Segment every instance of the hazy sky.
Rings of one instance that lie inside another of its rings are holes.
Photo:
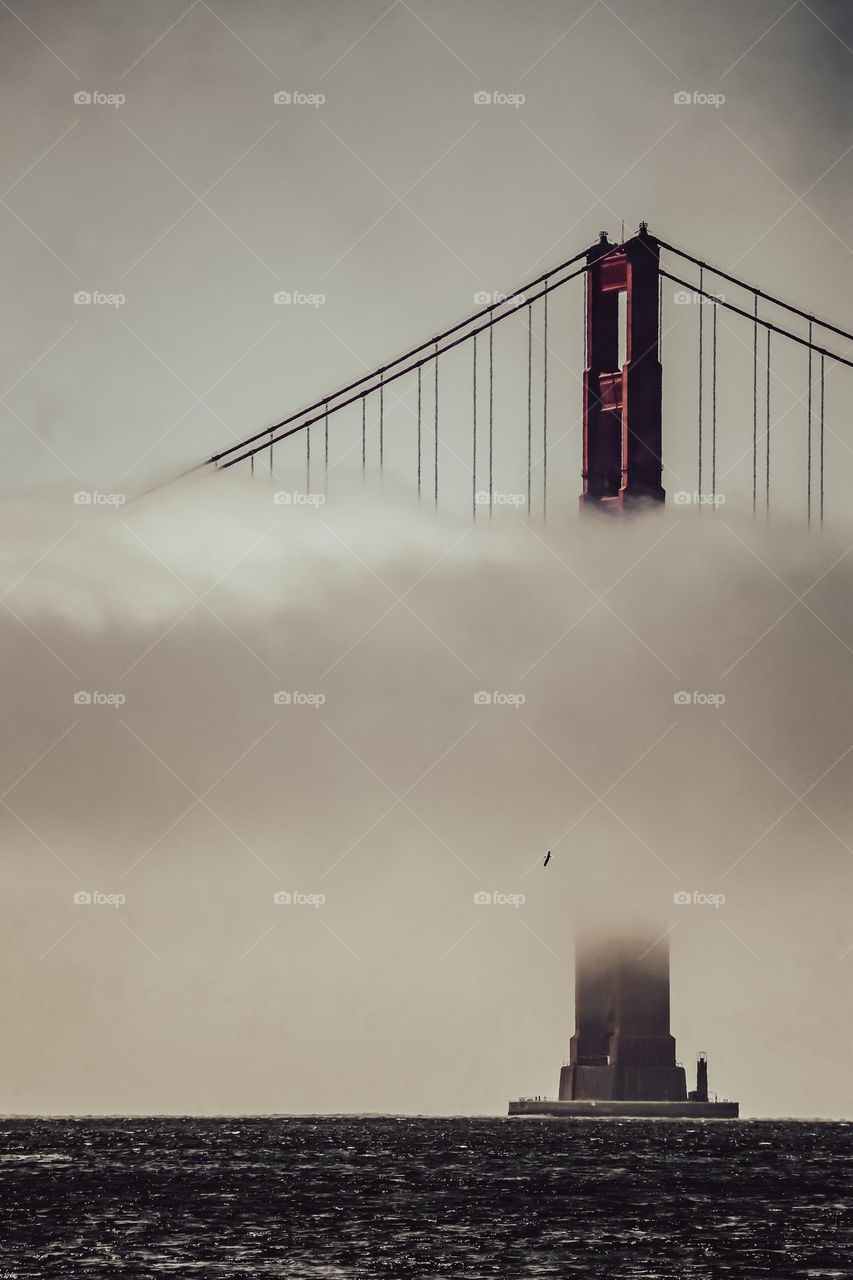
[[[8,431],[16,455],[3,483],[48,485],[76,479],[136,487],[251,431],[468,314],[476,291],[508,290],[587,245],[605,228],[615,237],[645,218],[659,235],[831,319],[844,321],[843,290],[850,273],[853,14],[846,3],[719,0],[570,0],[435,2],[194,3],[38,2],[2,14],[4,142],[2,251],[12,305],[4,308],[1,349]],[[274,292],[324,293],[323,307],[274,305]],[[524,94],[523,107],[474,105],[475,92]],[[78,291],[125,295],[123,306],[73,304]],[[723,106],[674,104],[678,92],[725,95]],[[123,105],[74,105],[80,91],[125,96]],[[279,92],[326,95],[322,106],[273,103]],[[552,374],[580,354],[556,340]],[[670,321],[693,326],[695,308],[670,308]],[[676,394],[679,370],[673,349],[667,372],[668,394]],[[684,434],[671,421],[670,454]]]
[[[335,479],[325,507],[280,507],[267,483],[221,475],[121,507],[73,504],[79,490],[131,495],[470,313],[477,291],[509,290],[597,238],[646,219],[657,233],[847,327],[853,130],[853,16],[847,4],[678,0],[242,3],[18,2],[0,16],[5,121],[0,247],[7,283],[0,347],[6,453],[2,572],[7,726],[0,767],[3,838],[1,1108],[10,1111],[503,1111],[510,1095],[554,1092],[570,1031],[574,923],[605,906],[658,919],[671,933],[674,1030],[684,1064],[709,1051],[712,1089],[741,1099],[745,1114],[847,1115],[851,1088],[853,660],[844,382],[831,382],[827,482],[833,520],[822,538],[786,521],[754,527],[743,509],[752,472],[741,435],[751,408],[751,339],[734,325],[720,336],[733,367],[721,393],[721,447],[732,479],[724,512],[681,511],[613,528],[577,521],[579,292],[553,308],[555,458],[548,529],[505,512],[491,529],[465,522],[470,434],[464,369],[449,369],[442,458],[452,509],[437,516],[411,502],[412,386],[389,412],[389,473],[383,496],[352,474],[355,418],[334,436]],[[668,306],[666,487],[693,489],[695,308]],[[803,361],[789,353],[773,386],[783,513],[801,517]],[[496,464],[508,492],[522,484],[518,424],[525,391],[519,323],[501,351]],[[302,479],[302,453],[280,453],[281,484]],[[326,295],[322,306],[275,304],[276,291]],[[475,105],[474,93],[524,94],[524,105]],[[725,95],[722,105],[674,103],[677,92]],[[474,903],[477,892],[526,896],[523,905]],[[74,903],[77,892],[125,896],[122,905]],[[78,292],[124,296],[122,305],[74,303]],[[325,95],[324,103],[275,104],[274,93]],[[273,902],[280,892],[326,896],[323,904]],[[674,902],[681,892],[726,896],[723,904]],[[125,102],[73,102],[77,94],[124,95]],[[478,705],[478,690],[527,701]],[[326,701],[275,703],[277,690]]]

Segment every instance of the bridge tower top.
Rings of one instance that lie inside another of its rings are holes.
[[[587,252],[588,275],[586,313],[587,361],[584,377],[583,503],[605,508],[620,508],[630,502],[663,502],[662,473],[662,372],[659,356],[659,291],[660,245],[643,222],[637,234],[622,245],[611,246],[604,231]],[[626,354],[620,366],[620,349]]]

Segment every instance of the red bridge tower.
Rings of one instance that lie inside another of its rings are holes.
[[[588,365],[584,373],[583,491],[580,503],[615,508],[634,502],[663,502],[666,496],[662,487],[662,370],[659,358],[659,244],[642,223],[638,234],[619,247],[609,245],[606,233],[587,251],[588,277],[586,320]],[[620,367],[620,326],[624,323],[625,363]],[[624,322],[620,314],[620,295],[625,295]]]

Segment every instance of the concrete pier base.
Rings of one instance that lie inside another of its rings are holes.
[[[706,1118],[730,1119],[739,1117],[739,1106],[738,1102],[658,1101],[602,1101],[596,1100],[550,1101],[535,1099],[510,1100],[508,1115],[513,1116],[550,1116],[566,1118],[599,1118],[632,1117],[687,1119]]]

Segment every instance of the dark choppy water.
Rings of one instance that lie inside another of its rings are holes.
[[[258,1118],[254,1119],[0,1120],[0,1280],[22,1277],[286,1277],[295,1280],[430,1280],[447,1277],[588,1277],[690,1279],[853,1276],[853,1126],[774,1122],[566,1121],[529,1119]]]

